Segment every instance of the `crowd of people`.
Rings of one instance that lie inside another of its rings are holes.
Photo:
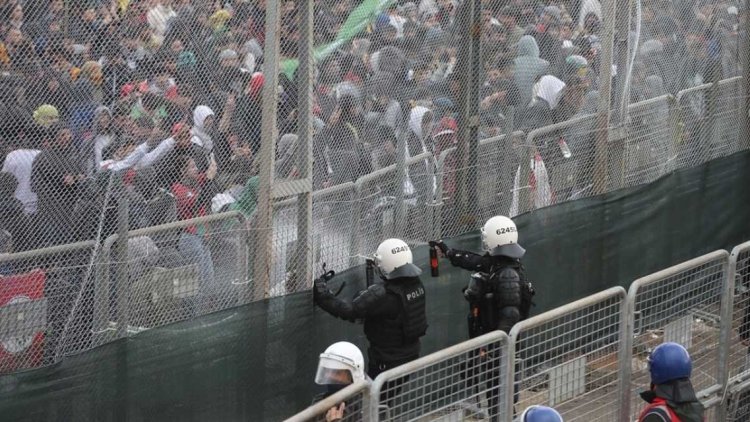
[[[82,2],[3,0],[0,4],[0,101],[2,152],[2,228],[11,240],[6,250],[26,250],[96,237],[98,217],[122,195],[128,195],[133,229],[235,208],[251,216],[255,206],[257,156],[261,141],[265,0],[194,2],[186,0],[103,0]],[[469,38],[458,24],[459,0],[392,1],[363,31],[317,62],[313,99],[297,97],[297,74],[281,74],[276,178],[294,178],[298,101],[314,101],[314,185],[316,189],[352,180],[395,162],[398,139],[406,139],[410,157],[427,151],[435,155],[457,143],[460,80],[458,56]],[[511,121],[515,128],[526,131],[597,111],[603,11],[598,0],[488,0],[483,3],[479,137],[503,134]],[[738,46],[741,6],[730,0],[643,0],[641,34],[631,33],[631,40],[640,39],[629,89],[631,103],[708,82],[714,70],[723,78],[739,75]],[[331,43],[359,1],[315,0],[315,45]],[[282,61],[296,58],[300,34],[299,3],[287,0],[282,6],[280,34]],[[594,129],[578,127],[562,135],[581,168],[590,168]],[[535,145],[551,172],[564,157],[556,138]],[[695,116],[684,132],[683,145],[696,142],[696,129],[706,105],[698,97],[690,104]],[[582,171],[571,186],[553,186],[559,198],[591,182],[591,171]],[[455,159],[446,163],[444,194],[449,200],[455,193]],[[502,167],[500,177],[512,179],[517,164]],[[125,183],[109,183],[114,173]],[[201,237],[192,227],[184,235]],[[627,72],[615,68],[615,79]]]

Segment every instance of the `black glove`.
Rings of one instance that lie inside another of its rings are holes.
[[[328,289],[326,280],[323,278],[319,278],[314,280],[313,295],[314,301],[321,297],[325,295],[330,293],[329,289]]]
[[[448,246],[441,240],[436,240],[438,241],[430,241],[428,242],[430,247],[437,247],[444,255],[448,255],[449,250]]]

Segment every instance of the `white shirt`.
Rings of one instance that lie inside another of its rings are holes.
[[[2,171],[13,174],[17,180],[18,184],[15,193],[15,197],[23,203],[25,214],[32,214],[37,212],[37,196],[31,189],[31,176],[33,161],[40,152],[39,150],[27,149],[19,149],[11,152],[7,155],[3,164]]]
[[[175,143],[175,139],[171,137],[164,140],[156,147],[150,151],[147,143],[142,143],[130,154],[122,160],[114,162],[114,161],[103,162],[100,167],[104,170],[119,171],[134,167],[140,169],[150,167],[161,159],[174,149]]]

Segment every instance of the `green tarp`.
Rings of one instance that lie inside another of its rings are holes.
[[[307,406],[316,392],[313,379],[318,354],[332,342],[346,339],[365,347],[361,326],[342,322],[311,306],[311,293],[302,293],[264,301],[190,321],[156,329],[69,358],[57,366],[0,377],[0,420],[5,421],[98,421],[121,420],[135,421],[280,420]],[[519,217],[520,241],[529,250],[525,263],[538,291],[536,313],[618,284],[625,286],[638,277],[719,248],[729,248],[750,238],[750,190],[745,188],[750,177],[750,153],[743,153],[669,175],[650,185],[542,209]],[[430,327],[423,343],[423,355],[466,339],[466,305],[460,293],[469,273],[452,269],[442,260],[440,279],[422,276],[426,286]],[[351,294],[364,276],[362,267],[336,277],[348,283],[343,295]],[[453,246],[474,249],[480,247],[476,234],[447,241]],[[416,250],[417,261],[426,265],[426,250]]]

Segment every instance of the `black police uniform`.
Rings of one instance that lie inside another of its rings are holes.
[[[527,282],[521,260],[526,251],[517,244],[500,246],[483,255],[461,250],[450,249],[441,241],[436,244],[450,260],[452,265],[472,271],[476,271],[482,274],[474,274],[471,281],[463,292],[470,304],[471,310],[469,316],[469,336],[473,338],[497,330],[501,330],[509,333],[514,324],[528,317],[534,292],[531,284]],[[499,375],[486,377],[487,390],[492,393],[488,400],[488,405],[490,420],[495,421],[499,420],[498,404],[500,361],[495,355],[501,351],[488,348],[477,354],[479,358],[487,360],[487,364],[467,372],[467,385],[477,387],[483,383],[480,372],[497,373]],[[514,404],[518,399],[517,383],[515,383]]]
[[[470,337],[475,337],[499,329],[508,333],[515,323],[527,318],[530,311],[531,301],[534,291],[526,279],[524,270],[520,260],[526,251],[517,244],[503,245],[483,255],[476,254],[468,251],[450,249],[441,241],[438,245],[454,266],[469,270],[478,272],[483,274],[474,276],[464,292],[468,302],[479,307],[479,321],[473,321],[470,314]],[[472,329],[472,324],[480,329]]]
[[[420,357],[420,339],[427,331],[425,289],[418,276],[422,271],[412,264],[407,264],[392,271],[384,282],[375,284],[357,294],[351,303],[338,298],[331,293],[323,279],[315,280],[314,297],[316,303],[323,309],[332,315],[352,322],[359,319],[364,319],[364,331],[369,343],[368,354],[368,375],[374,379],[380,373]]]

